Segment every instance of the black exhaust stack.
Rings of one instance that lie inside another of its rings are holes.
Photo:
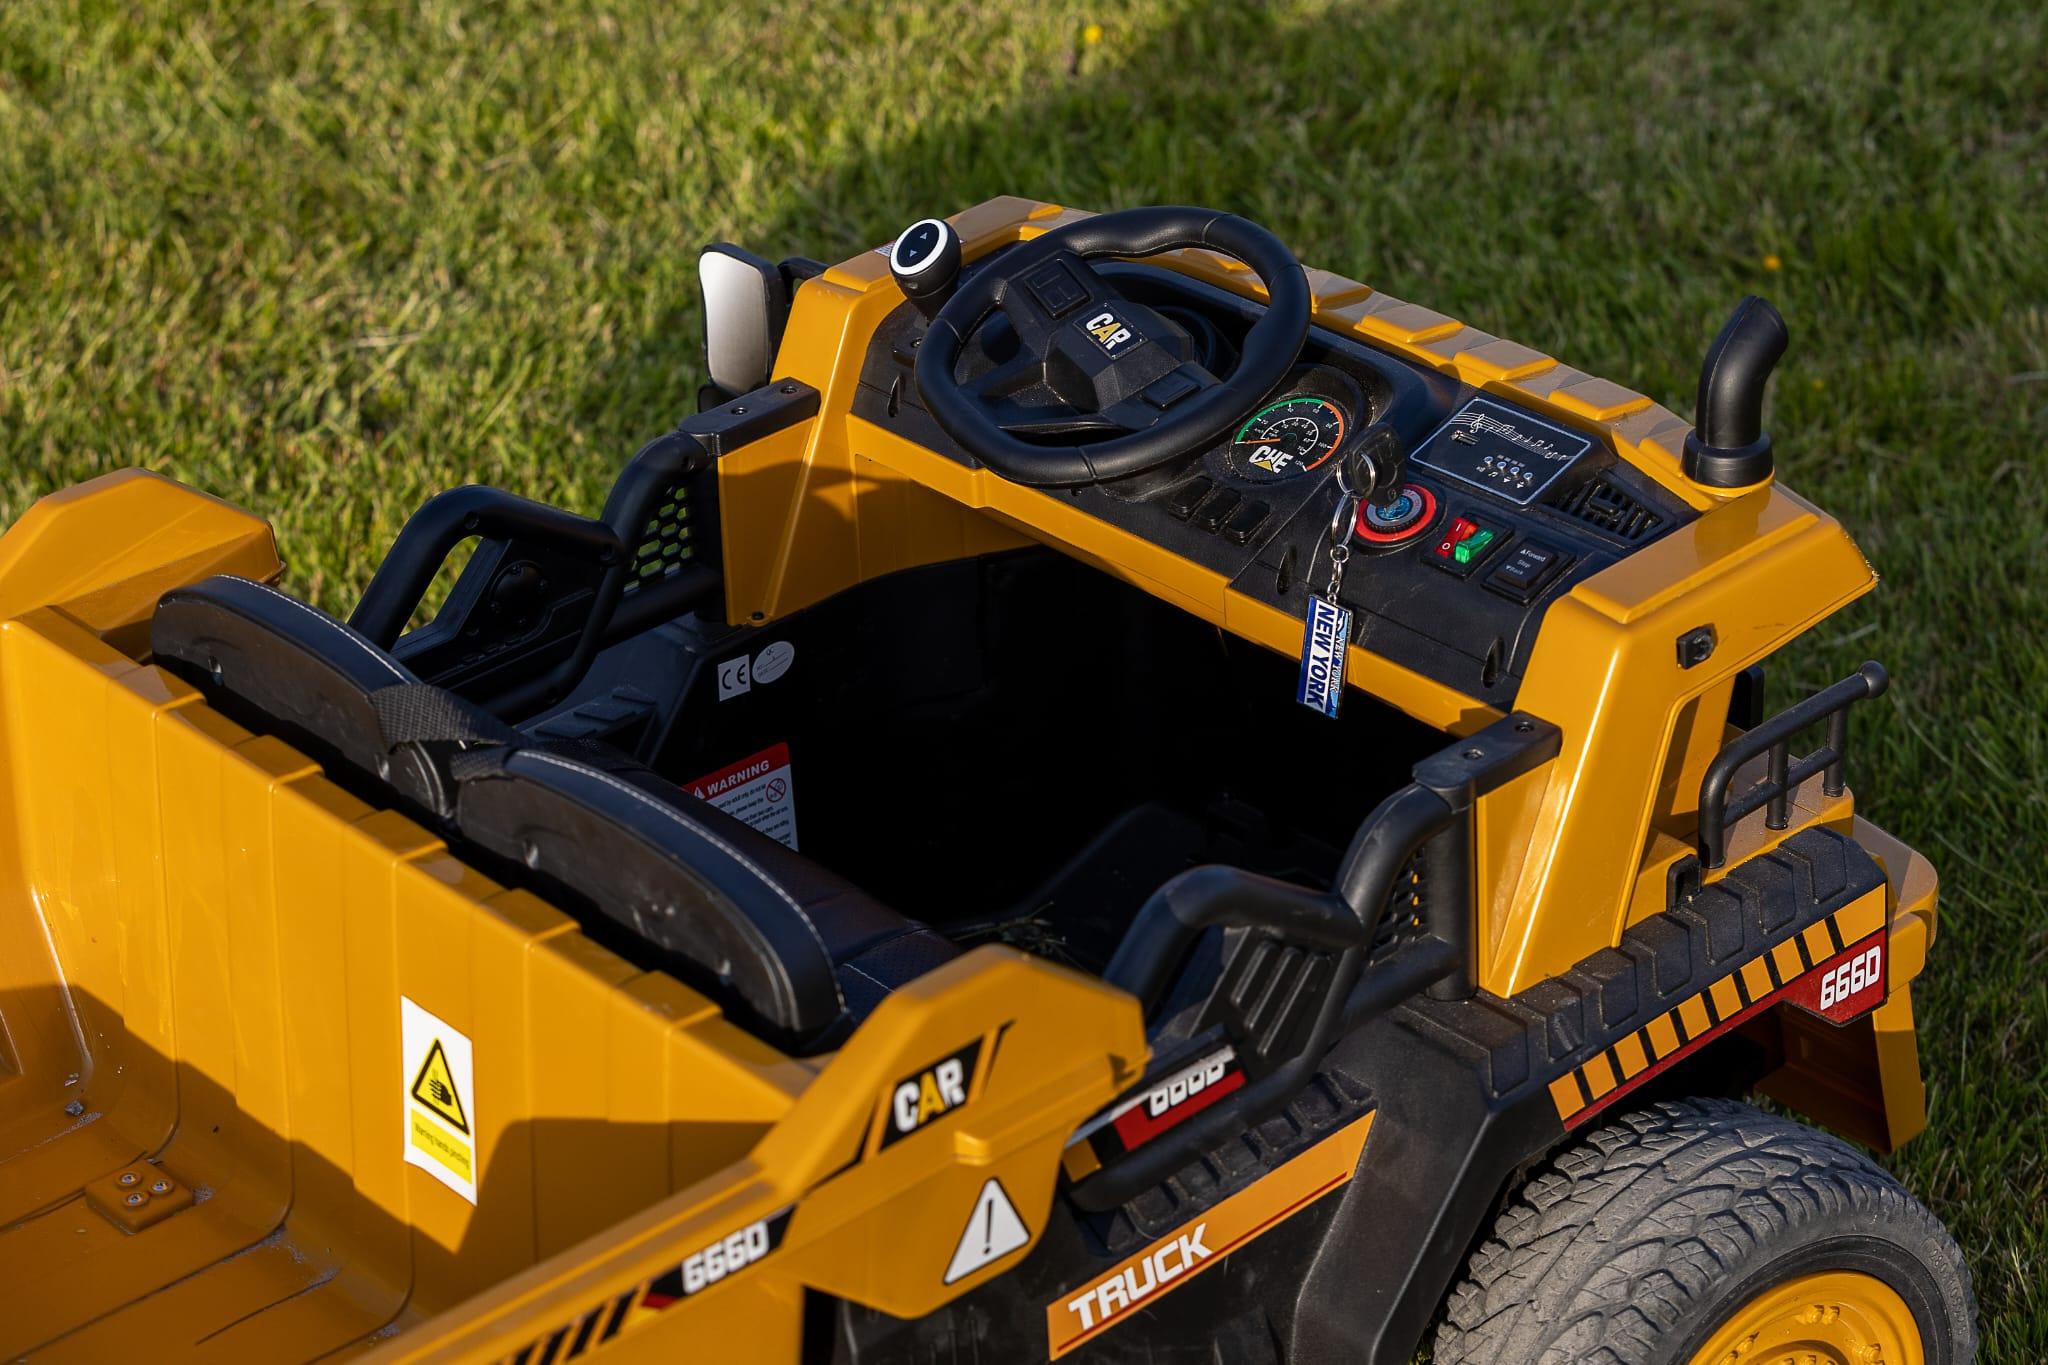
[[[1738,488],[1758,483],[1772,475],[1774,463],[1770,438],[1762,429],[1762,407],[1766,382],[1787,348],[1789,337],[1784,319],[1767,300],[1749,295],[1738,306],[1713,341],[1702,364],[1694,431],[1687,436],[1681,468],[1696,483],[1715,488]]]

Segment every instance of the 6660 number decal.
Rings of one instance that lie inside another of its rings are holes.
[[[655,1279],[646,1296],[644,1307],[658,1308],[700,1292],[771,1255],[782,1243],[793,1209],[786,1209],[748,1225],[686,1256],[679,1265]]]
[[[1790,985],[1787,994],[1793,1004],[1838,1024],[1854,1019],[1883,1003],[1887,996],[1888,937],[1882,929],[1836,954]]]
[[[767,1255],[774,1249],[767,1220],[757,1222],[686,1258],[681,1266],[684,1294],[692,1294]]]
[[[1883,981],[1883,942],[1876,942],[1856,954],[1851,960],[1823,973],[1821,980],[1819,1006],[1823,1012],[1845,1003]]]

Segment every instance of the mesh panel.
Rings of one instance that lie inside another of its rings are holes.
[[[1425,931],[1423,916],[1427,892],[1424,855],[1419,850],[1396,877],[1369,958],[1377,958],[1398,944]]]
[[[646,526],[634,554],[633,570],[623,591],[629,597],[644,586],[678,572],[694,555],[688,500],[683,486],[678,482],[665,490]]]

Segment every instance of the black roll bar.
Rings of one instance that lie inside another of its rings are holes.
[[[597,574],[596,597],[569,655],[528,690],[543,698],[563,695],[589,667],[622,589],[629,558],[619,536],[605,524],[489,486],[471,485],[446,491],[426,501],[404,525],[350,618],[349,625],[381,648],[392,650],[452,549],[471,536],[504,544],[537,543],[591,565]]]
[[[469,485],[445,491],[428,500],[407,520],[349,619],[349,626],[386,651],[395,645],[451,550],[470,536],[508,541],[520,537],[538,540],[601,566],[623,565],[624,550],[618,536],[605,524],[489,486]]]
[[[726,453],[815,416],[821,400],[815,388],[787,378],[693,416],[641,448],[620,474],[597,521],[483,485],[454,489],[430,499],[407,521],[350,619],[351,625],[381,647],[394,650],[451,549],[475,535],[496,553],[479,552],[459,579],[433,631],[421,630],[407,641],[417,649],[406,658],[446,656],[452,640],[467,637],[490,588],[529,554],[587,566],[590,576],[575,586],[590,598],[568,654],[543,674],[519,677],[489,694],[492,710],[512,716],[568,695],[587,672],[601,647],[705,604],[720,592],[723,577],[712,564],[666,562],[652,545],[654,512]],[[499,643],[534,644],[550,657],[572,633],[557,630],[538,642],[493,640],[485,627],[484,657]],[[477,655],[465,644],[461,664]]]

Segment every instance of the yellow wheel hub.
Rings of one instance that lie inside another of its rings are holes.
[[[1690,1365],[1924,1365],[1926,1358],[1919,1331],[1909,1308],[1895,1291],[1875,1277],[1860,1273],[1832,1272],[1808,1275],[1771,1290],[1741,1306],[1692,1358]]]

